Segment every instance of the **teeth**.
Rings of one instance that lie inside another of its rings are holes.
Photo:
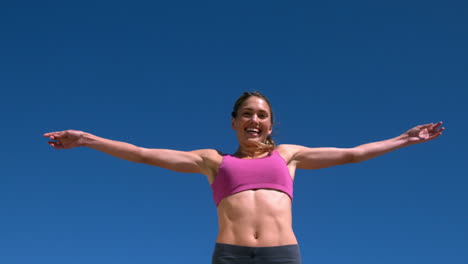
[[[259,133],[259,130],[257,129],[247,129],[247,132],[250,132]]]

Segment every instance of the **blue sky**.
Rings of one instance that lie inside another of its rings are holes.
[[[397,136],[418,124],[443,121],[447,131],[435,141],[402,149],[366,162],[313,171],[301,170],[296,173],[293,207],[293,226],[300,245],[304,263],[403,263],[446,263],[459,264],[468,262],[467,157],[466,125],[468,74],[468,5],[463,1],[329,1],[325,2],[279,1],[172,1],[80,1],[5,1],[0,4],[0,112],[3,142],[0,154],[0,262],[12,264],[35,263],[122,263],[210,263],[217,232],[216,210],[208,182],[203,175],[181,174],[150,166],[123,161],[89,149],[56,150],[47,146],[43,133],[57,130],[76,129],[146,147],[186,150],[213,148],[232,154],[238,145],[230,125],[230,111],[235,100],[243,91],[259,90],[270,98],[276,115],[275,138],[277,142],[317,147],[349,147]]]

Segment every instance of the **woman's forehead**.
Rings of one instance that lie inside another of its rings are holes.
[[[249,98],[239,107],[242,109],[253,110],[257,110],[255,109],[269,111],[270,109],[269,105],[268,104],[264,99],[254,96],[253,96]]]

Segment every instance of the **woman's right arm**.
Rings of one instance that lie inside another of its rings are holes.
[[[62,131],[46,133],[43,136],[55,141],[49,141],[48,144],[57,149],[68,149],[81,146],[91,148],[108,154],[118,158],[138,163],[143,163],[160,167],[179,172],[190,173],[200,173],[206,175],[212,171],[209,160],[216,150],[197,150],[189,152],[165,149],[149,149],[136,146],[128,143],[106,139],[85,132],[73,130]]]

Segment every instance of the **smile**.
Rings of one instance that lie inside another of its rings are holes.
[[[255,136],[259,136],[261,132],[259,129],[251,128],[247,128],[245,131],[249,134]]]

